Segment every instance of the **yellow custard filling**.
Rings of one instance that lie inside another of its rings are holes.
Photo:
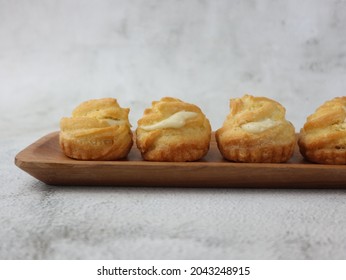
[[[198,114],[195,112],[183,111],[181,111],[174,114],[169,117],[154,124],[148,125],[140,126],[141,129],[148,131],[157,130],[155,129],[174,128],[180,128],[184,126],[185,126],[187,120],[196,117]]]
[[[282,122],[280,121],[275,121],[271,119],[268,118],[261,121],[255,122],[251,122],[241,125],[241,128],[246,131],[252,133],[259,133],[276,126],[280,124]]]

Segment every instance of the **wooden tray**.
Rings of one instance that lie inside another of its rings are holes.
[[[202,161],[183,163],[157,162],[143,161],[138,150],[134,145],[127,159],[120,161],[80,161],[71,159],[65,156],[60,149],[58,142],[58,132],[54,132],[45,136],[18,153],[15,159],[16,165],[39,180],[51,185],[100,185],[123,186],[161,186],[178,187],[182,186],[195,187],[291,187],[295,188],[340,187],[346,187],[346,166],[312,164],[304,161],[297,148],[290,162],[280,164],[248,163],[233,163],[224,160],[217,147],[214,136],[211,142],[210,151]]]

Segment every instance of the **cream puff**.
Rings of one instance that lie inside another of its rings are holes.
[[[138,120],[138,126],[136,130],[136,143],[144,160],[153,161],[185,162],[198,160],[205,156],[209,149],[211,134],[211,127],[209,121],[203,113],[200,108],[195,105],[187,103],[175,98],[165,97],[158,101],[152,102],[152,107],[145,110],[142,118]]]
[[[318,108],[312,115],[308,116],[307,120],[300,132],[298,143],[301,154],[308,160],[315,163],[330,164],[337,164],[341,165],[346,164],[346,96],[342,97],[337,97],[326,102]]]
[[[250,95],[246,95],[241,98],[230,99],[230,112],[221,128],[217,130],[215,134],[218,147],[224,158],[230,161],[238,162],[259,163],[276,163],[285,162],[289,160],[293,154],[296,141],[295,130],[294,125],[285,119],[285,109],[282,105],[275,101],[265,97],[255,97]]]
[[[130,150],[133,144],[133,139],[129,121],[128,119],[129,109],[120,107],[116,99],[112,98],[104,98],[91,100],[84,102],[74,109],[72,113],[72,117],[65,117],[60,120],[60,128],[59,141],[61,148],[65,155],[71,158],[81,160],[116,160],[126,157]]]

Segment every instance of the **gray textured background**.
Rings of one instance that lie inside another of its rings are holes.
[[[221,125],[228,111],[228,99],[249,93],[271,97],[282,103],[287,108],[287,118],[293,122],[298,132],[308,115],[324,101],[344,94],[346,87],[346,1],[309,0],[305,1],[276,1],[264,0],[234,1],[230,0],[202,1],[124,1],[38,1],[12,1],[0,0],[0,126],[2,132],[0,166],[0,258],[28,259],[143,258],[172,258],[317,259],[329,259],[346,258],[346,194],[344,190],[269,190],[215,189],[119,188],[48,187],[13,166],[14,156],[20,150],[47,133],[58,129],[59,118],[68,115],[76,105],[87,99],[109,96],[116,97],[122,106],[131,108],[130,120],[134,127],[143,110],[153,101],[167,95],[175,96],[199,105],[210,119],[214,130]]]

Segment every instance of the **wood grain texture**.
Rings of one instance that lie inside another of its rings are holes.
[[[213,136],[209,153],[203,160],[196,162],[181,163],[163,162],[153,162],[143,161],[135,145],[126,159],[119,161],[80,161],[71,159],[65,156],[60,149],[58,142],[58,132],[54,132],[45,136],[18,153],[15,159],[15,164],[20,168],[39,180],[50,185],[63,185],[138,186],[196,187],[253,187],[280,188],[284,187],[297,188],[346,187],[346,166],[328,165],[322,165],[306,162],[302,157],[297,148],[293,157],[287,163],[275,164],[253,163],[232,163],[223,159],[217,147],[214,136]]]

